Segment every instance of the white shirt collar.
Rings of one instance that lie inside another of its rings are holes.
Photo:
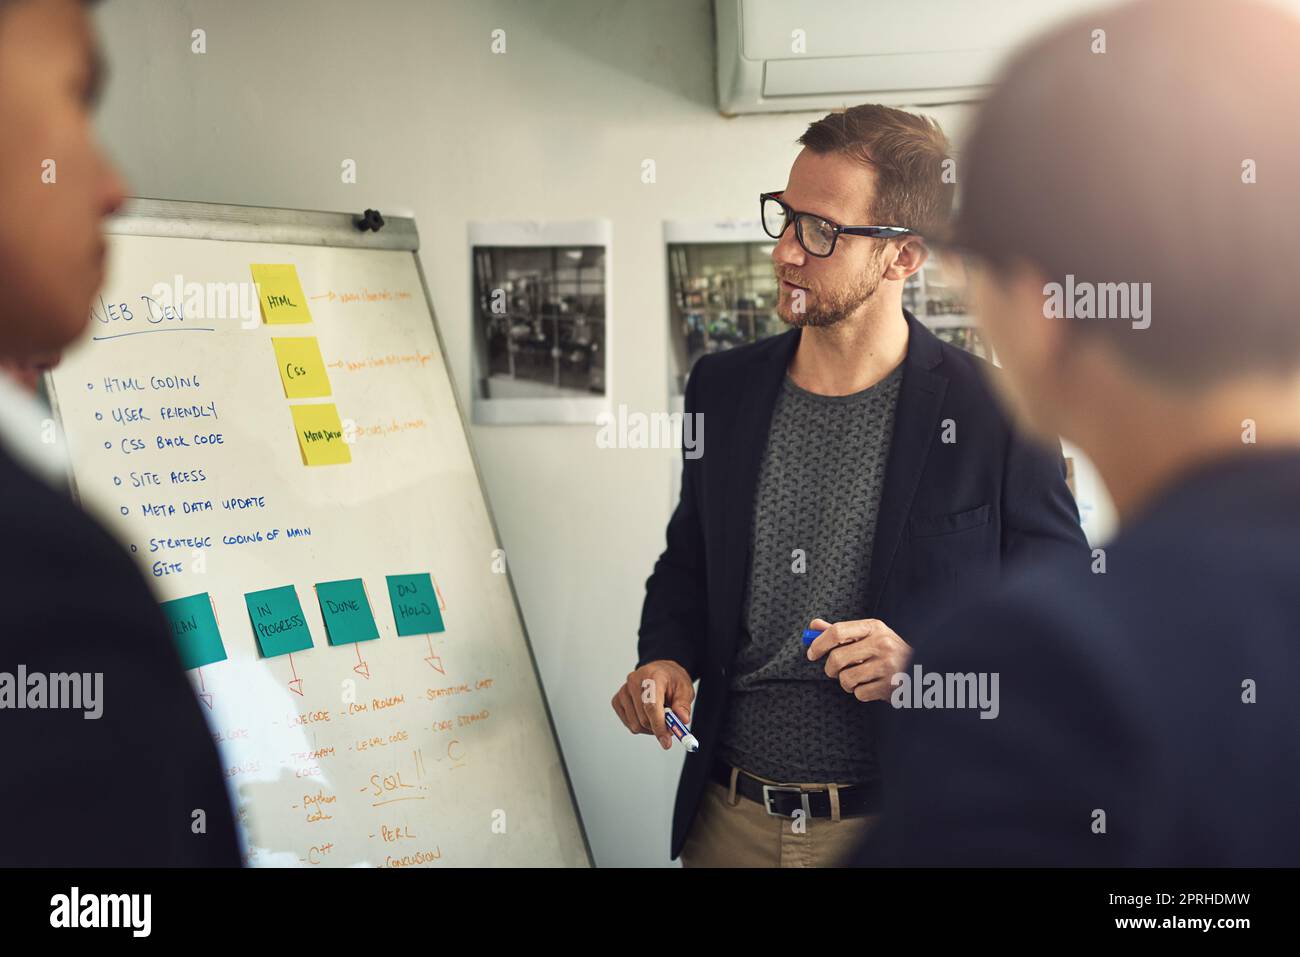
[[[65,489],[68,479],[68,461],[66,445],[61,426],[45,404],[12,380],[7,373],[0,372],[0,442],[12,456],[52,487]]]

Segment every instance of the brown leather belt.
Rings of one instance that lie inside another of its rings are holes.
[[[769,815],[789,817],[797,810],[802,810],[807,817],[831,817],[832,813],[829,789],[803,789],[798,786],[767,784],[740,769],[736,784],[737,794],[762,805]],[[877,814],[880,809],[880,790],[878,785],[853,785],[838,787],[841,818]],[[730,789],[732,766],[720,761],[713,765],[712,780]]]

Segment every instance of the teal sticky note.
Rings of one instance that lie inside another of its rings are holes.
[[[264,658],[312,648],[313,643],[295,587],[290,585],[245,594],[245,601],[258,645]]]
[[[352,579],[316,584],[316,592],[324,620],[329,644],[336,645],[371,640],[379,637],[377,625],[361,579]]]
[[[429,573],[387,576],[387,583],[394,619],[399,636],[435,633],[445,631],[435,590]]]
[[[184,669],[189,670],[224,660],[227,656],[222,642],[210,599],[207,592],[161,603],[171,635],[177,646]]]

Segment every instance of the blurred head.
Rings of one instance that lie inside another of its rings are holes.
[[[58,364],[61,355],[51,354],[20,360],[0,357],[0,373],[6,376],[26,392],[37,395],[41,375]]]
[[[795,211],[811,213],[839,226],[901,226],[918,231],[923,236],[942,236],[951,207],[953,186],[943,182],[943,164],[948,155],[948,141],[933,120],[878,105],[864,105],[831,114],[813,123],[798,141],[804,146],[793,165],[782,199]],[[780,285],[778,313],[790,325],[826,326],[838,323],[880,294],[901,302],[902,283],[925,262],[926,250],[923,240],[915,236],[891,239],[840,234],[829,257],[819,258],[803,250],[790,226],[782,235],[771,255]]]
[[[56,354],[79,336],[88,322],[91,301],[103,278],[105,248],[101,220],[121,205],[125,187],[96,142],[91,115],[101,80],[101,66],[85,5],[77,0],[0,0],[0,187],[0,358],[31,362]]]
[[[1291,379],[1300,368],[1300,277],[1294,261],[1300,245],[1300,126],[1293,120],[1300,81],[1300,21],[1265,4],[1205,0],[1149,0],[1083,16],[1040,37],[1011,60],[975,121],[961,160],[962,203],[955,230],[958,244],[972,255],[971,304],[1006,371],[999,381],[1019,421],[1040,436],[1071,435],[1081,424],[1114,411],[1097,400],[1099,386],[1182,403],[1234,382]],[[1126,427],[1124,421],[1090,422],[1093,433]]]

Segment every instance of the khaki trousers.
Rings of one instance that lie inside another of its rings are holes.
[[[879,819],[879,815],[803,818],[769,815],[761,804],[734,793],[738,769],[733,769],[730,790],[715,781],[709,782],[693,824],[680,855],[684,867],[830,867],[843,865]],[[832,790],[832,807],[838,806],[836,785],[802,784],[805,789]]]

